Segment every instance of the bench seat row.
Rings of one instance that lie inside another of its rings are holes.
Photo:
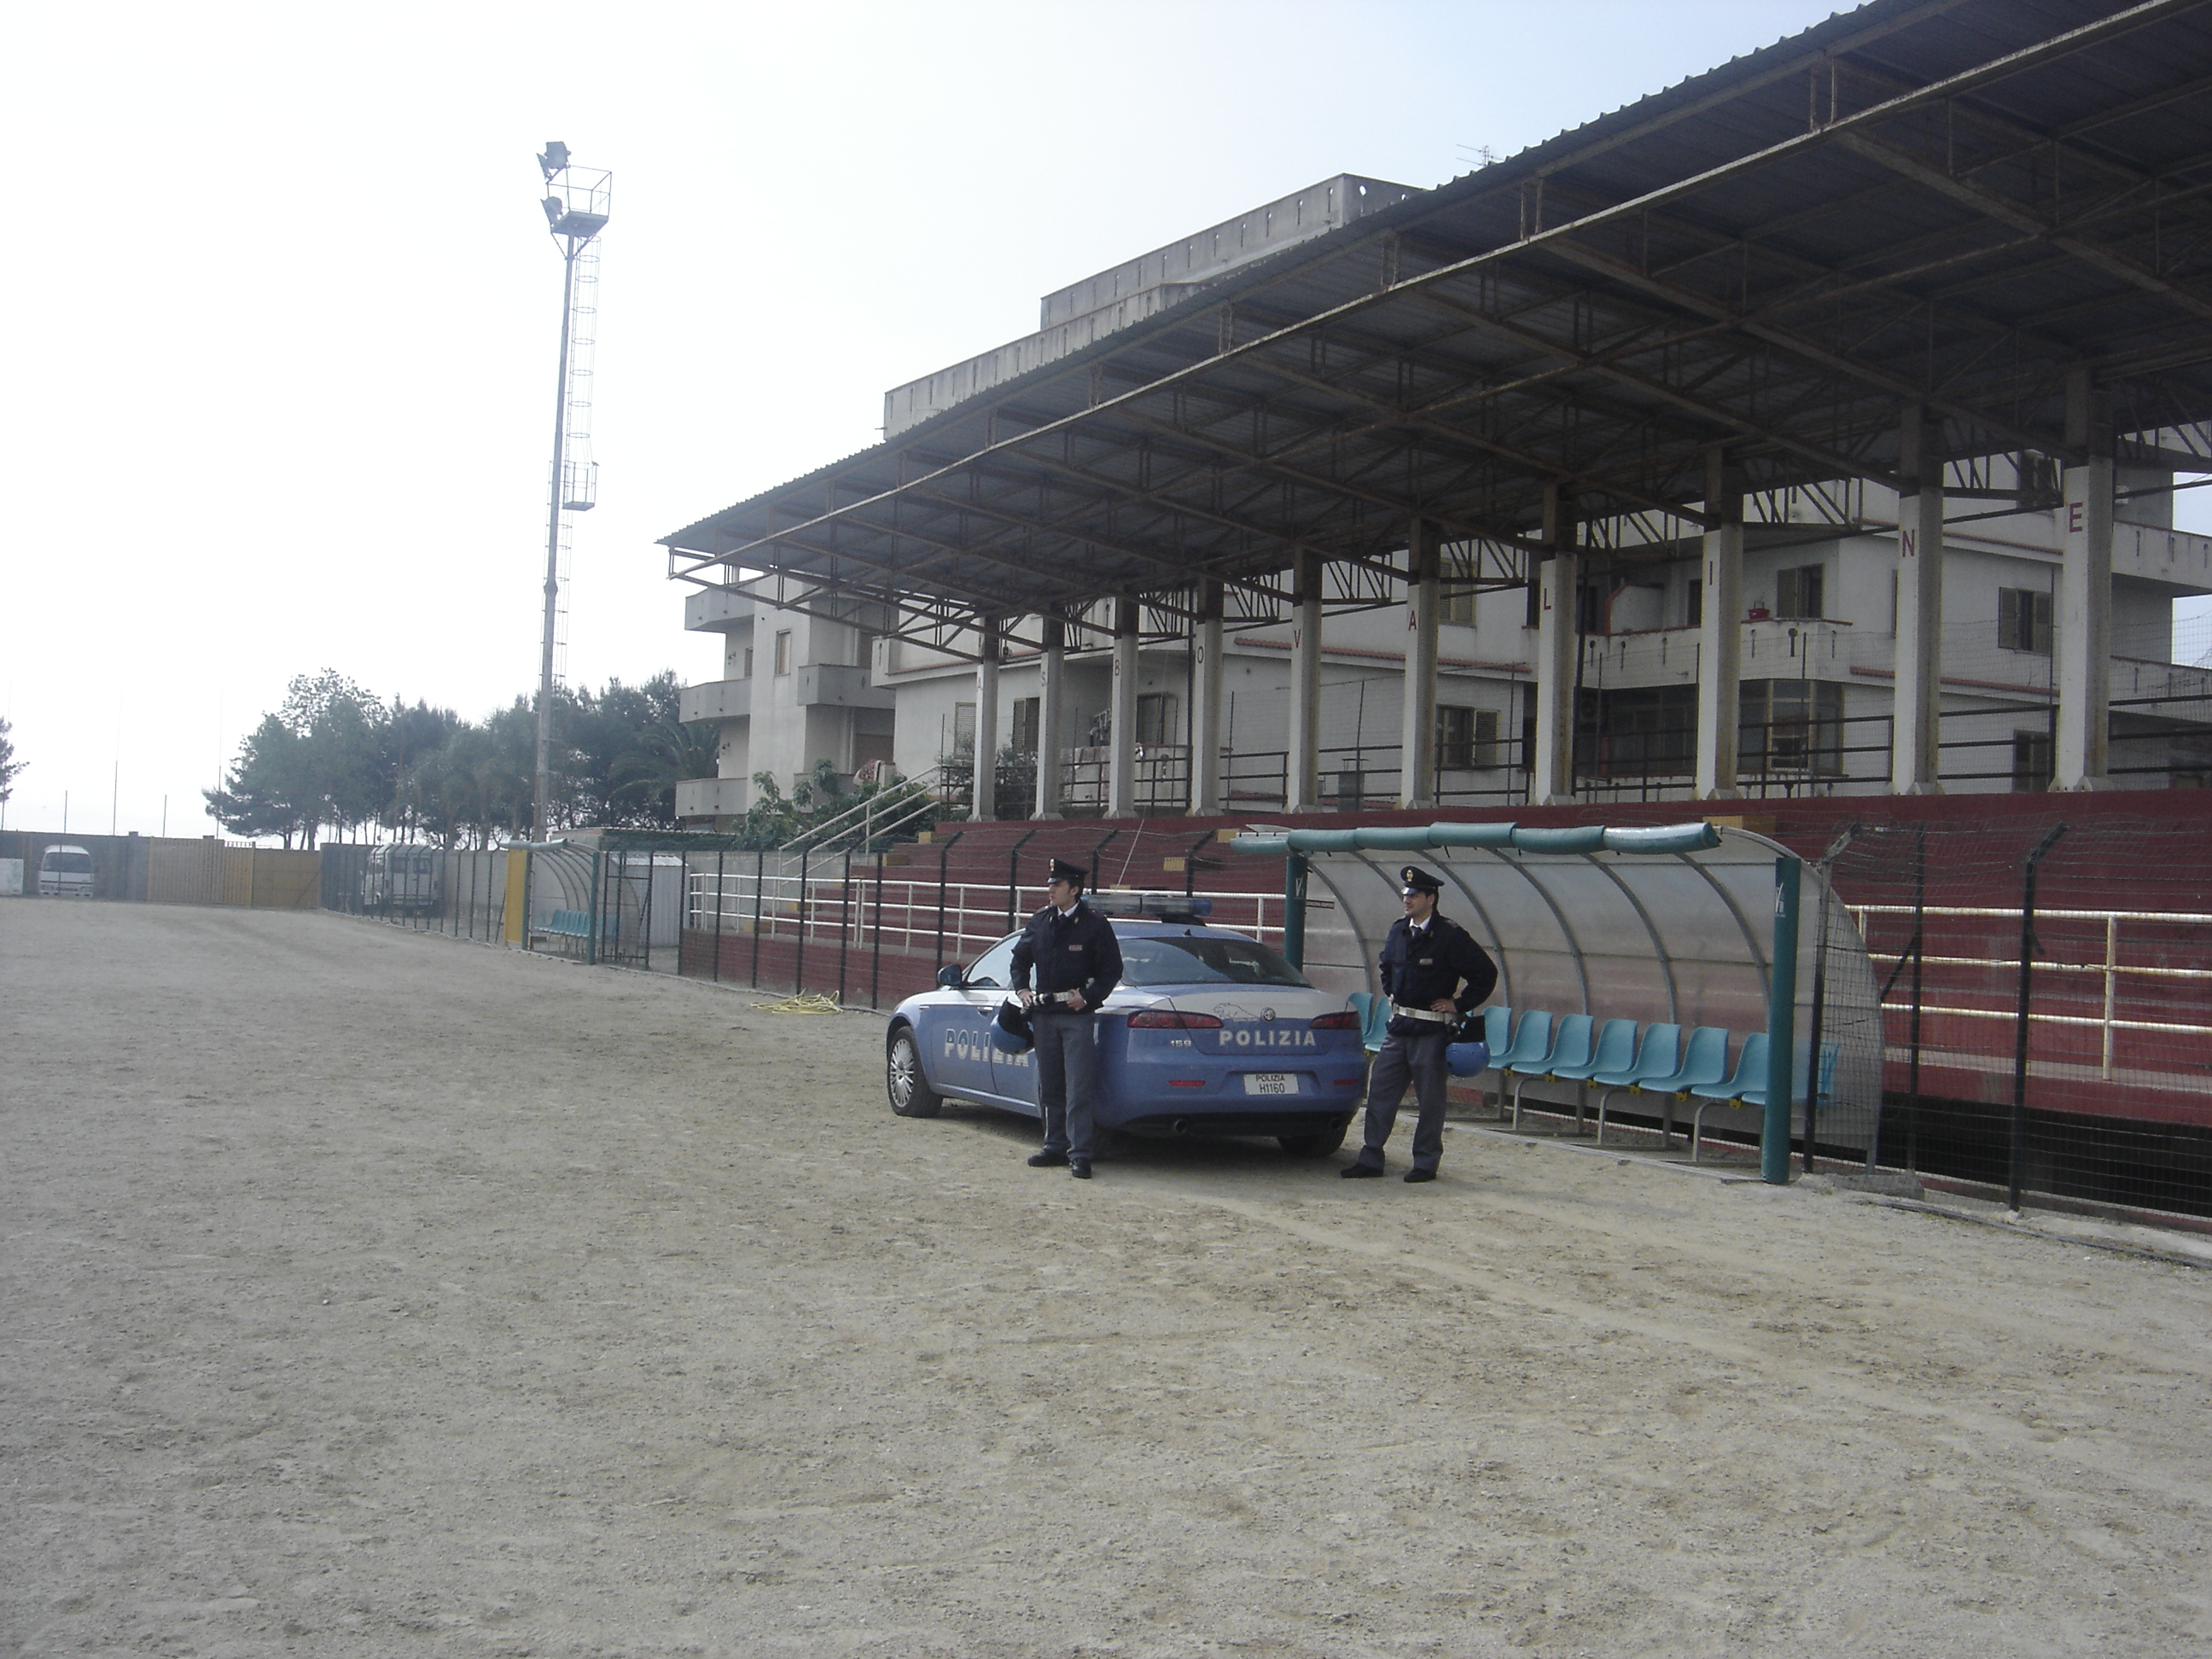
[[[1692,1104],[1690,1130],[1692,1162],[1700,1158],[1703,1117],[1711,1109],[1764,1111],[1767,1101],[1768,1034],[1761,1030],[1736,1036],[1723,1027],[1692,1027],[1686,1042],[1680,1024],[1610,1018],[1599,1024],[1592,1015],[1492,1006],[1484,1011],[1491,1068],[1500,1075],[1499,1110],[1505,1114],[1509,1077],[1512,1127],[1520,1127],[1522,1093],[1529,1082],[1543,1079],[1575,1085],[1576,1133],[1583,1132],[1589,1088],[1600,1088],[1595,1143],[1602,1146],[1611,1104],[1620,1094],[1660,1097],[1663,1143],[1671,1148],[1677,1106]],[[1388,1000],[1355,994],[1352,1005],[1363,1014],[1368,1048],[1380,1048]],[[1819,1089],[1823,1102],[1829,1097],[1838,1045],[1823,1043]],[[1795,1069],[1794,1105],[1802,1106],[1808,1098],[1806,1067]]]

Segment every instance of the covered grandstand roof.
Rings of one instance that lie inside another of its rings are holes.
[[[2088,374],[2138,462],[2212,469],[2147,436],[2212,417],[2212,18],[2203,0],[1879,0],[1218,282],[1146,321],[951,409],[886,441],[665,537],[677,574],[719,582],[740,568],[787,577],[782,603],[837,616],[866,605],[900,632],[939,642],[975,616],[1067,611],[1109,595],[1152,598],[1204,576],[1262,586],[1301,549],[1383,573],[1415,516],[1503,553],[1537,546],[1547,489],[1583,520],[1656,511],[1697,527],[1717,455],[1752,491],[1856,476],[1895,482],[1902,408],[1925,404],[1950,458],[2017,451],[2076,455],[2063,418],[2069,374]]]

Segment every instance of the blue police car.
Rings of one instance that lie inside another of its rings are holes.
[[[1317,990],[1276,951],[1248,936],[1208,926],[1196,909],[1116,915],[1109,895],[1091,902],[1111,917],[1124,961],[1124,977],[1097,1017],[1099,1065],[1096,1121],[1099,1129],[1141,1135],[1191,1134],[1274,1137],[1294,1157],[1323,1157],[1340,1148],[1364,1086],[1366,1060],[1358,1019],[1340,997]],[[900,1003],[887,1030],[887,1091],[892,1110],[902,1116],[933,1117],[947,1097],[1039,1116],[1033,1053],[1004,1053],[990,1041],[998,1010],[1010,995],[1015,933],[1007,935],[971,963],[945,967],[935,988]]]

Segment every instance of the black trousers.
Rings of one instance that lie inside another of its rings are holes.
[[[1370,1070],[1364,1144],[1357,1161],[1379,1169],[1384,1162],[1383,1149],[1392,1133],[1400,1105],[1409,1082],[1415,1091],[1419,1111],[1412,1149],[1413,1167],[1434,1171],[1440,1162],[1449,1074],[1447,1051],[1451,1033],[1449,1027],[1437,1025],[1434,1035],[1388,1036]]]
[[[1039,1004],[1032,1011],[1039,1102],[1043,1121],[1043,1151],[1066,1153],[1073,1161],[1087,1163],[1092,1158],[1097,1066],[1096,1018],[1090,1012],[1072,1012]]]

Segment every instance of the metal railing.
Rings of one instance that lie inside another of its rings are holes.
[[[2212,1024],[2124,1018],[2119,1010],[2125,981],[2198,984],[2212,983],[2212,969],[2122,960],[2122,927],[2129,924],[2212,927],[2212,913],[2038,908],[2033,915],[2037,926],[2072,921],[2090,923],[2101,927],[2104,946],[2101,960],[2037,959],[2038,975],[2094,976],[2101,982],[2100,1013],[2072,1014],[2030,1010],[2026,1017],[2031,1027],[2094,1029],[2100,1032],[2098,1074],[2103,1081],[2116,1078],[2115,1034],[2125,1031],[2164,1033],[2191,1040],[2199,1052],[2163,1069],[2202,1091],[2212,1069]],[[2020,907],[1869,905],[1847,906],[1863,931],[1868,919],[1878,916],[1983,920],[2019,928],[2024,915]],[[2009,1003],[2010,991],[1994,981],[1987,995],[2007,1006],[1971,1006],[1921,1000],[1921,1017],[1943,1016],[2017,1024],[2021,1011]],[[2009,974],[2018,967],[2016,957],[1940,955],[1923,951],[1920,957],[1923,967],[1975,969],[1995,975]],[[1909,1017],[1915,1010],[1911,1002],[1883,1001],[1883,1012]],[[1899,963],[1906,953],[1869,948],[1876,962]],[[2034,1063],[2039,1071],[2057,1063],[2045,1060]],[[2208,942],[2206,960],[2212,963],[2212,942]],[[1923,1051],[1942,1046],[1923,1042]]]
[[[932,878],[884,876],[873,865],[855,867],[849,879],[840,872],[817,875],[765,868],[692,872],[687,878],[684,927],[727,935],[757,933],[765,938],[836,939],[854,925],[855,907],[866,907],[862,936],[885,950],[919,953],[939,951],[949,959],[984,950],[1006,935],[1007,887],[1003,882],[941,882]],[[1202,890],[1189,895],[1170,889],[1116,890],[1113,896],[1143,896],[1172,902],[1195,896],[1212,902],[1212,923],[1280,944],[1283,898],[1276,894]]]
[[[857,846],[867,848],[879,836],[890,835],[913,823],[939,803],[940,769],[933,768],[913,777],[902,777],[866,794],[843,812],[809,829],[777,849],[779,853],[829,849],[842,837],[857,834]]]

